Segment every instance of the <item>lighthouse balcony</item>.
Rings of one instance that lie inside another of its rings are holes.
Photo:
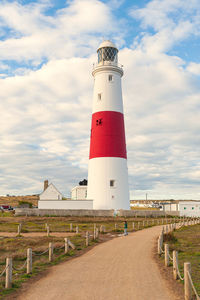
[[[118,63],[114,63],[110,61],[104,61],[100,63],[93,64],[93,68],[92,75],[94,76],[97,72],[106,71],[113,71],[118,72],[122,77],[123,75],[123,65],[122,65]]]

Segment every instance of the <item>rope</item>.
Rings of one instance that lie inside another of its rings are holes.
[[[191,276],[189,272],[187,272],[191,285],[196,296],[197,300],[200,300],[200,299],[199,295],[198,295],[193,283]]]
[[[65,245],[63,245],[59,247],[56,247],[53,249],[57,250],[61,249],[65,247]]]
[[[17,268],[13,266],[13,269],[17,271],[18,271],[22,270],[25,266],[27,262],[27,259],[26,259],[23,265],[19,268]]]
[[[176,267],[178,276],[180,279],[180,280],[184,281],[184,278],[181,276],[178,266],[177,258],[176,260]]]
[[[6,271],[9,266],[8,264],[4,269],[0,275],[0,277],[2,277]]]
[[[173,260],[172,256],[171,258],[169,251],[168,254],[169,258],[172,262]]]
[[[161,245],[160,248],[161,253],[165,253],[166,252],[162,250]]]
[[[37,253],[33,252],[32,254],[35,256],[40,256],[48,252],[49,251],[49,247],[48,249],[41,253]]]

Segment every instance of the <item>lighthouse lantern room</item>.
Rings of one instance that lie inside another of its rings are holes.
[[[104,41],[97,50],[98,56],[98,62],[94,67],[92,74],[94,78],[94,87],[91,132],[88,177],[88,187],[87,198],[93,200],[93,209],[130,209],[129,198],[128,175],[124,121],[121,85],[121,78],[123,75],[122,67],[118,63],[118,50],[114,44],[110,41]]]

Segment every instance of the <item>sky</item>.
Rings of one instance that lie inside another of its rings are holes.
[[[112,40],[119,49],[119,62],[123,65],[124,73],[122,81],[129,177],[130,199],[145,199],[147,193],[148,199],[200,199],[200,31],[200,11],[199,0],[87,0],[20,0],[16,1],[0,0],[0,189],[0,195],[24,195],[42,193],[43,181],[48,178],[65,196],[70,196],[71,189],[81,180],[87,177],[93,89],[92,66],[97,60],[96,50],[101,42],[106,39]]]

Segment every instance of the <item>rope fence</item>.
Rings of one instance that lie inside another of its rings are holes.
[[[2,272],[1,272],[0,276],[1,278],[4,274],[5,276],[5,288],[7,289],[12,287],[12,278],[13,270],[18,271],[22,271],[26,266],[27,270],[26,273],[28,274],[32,273],[32,260],[33,256],[40,256],[45,254],[49,251],[49,262],[53,261],[53,256],[54,250],[60,250],[64,248],[65,249],[64,253],[66,254],[69,250],[69,248],[75,249],[76,247],[68,238],[64,238],[64,245],[57,247],[54,248],[53,243],[49,243],[49,247],[44,251],[40,253],[34,252],[33,253],[31,248],[27,248],[27,257],[23,264],[19,267],[13,266],[13,262],[11,257],[6,258],[6,265]],[[86,246],[90,245],[89,244],[89,235],[87,231],[86,233]]]
[[[178,262],[178,252],[174,250],[173,252],[173,256],[171,257],[169,250],[169,245],[165,243],[166,244],[163,244],[164,236],[164,234],[168,234],[168,233],[173,231],[175,228],[179,229],[183,226],[189,226],[193,225],[200,224],[200,218],[187,221],[184,220],[175,225],[176,224],[170,224],[173,226],[170,226],[166,225],[162,230],[160,235],[158,239],[158,253],[160,257],[164,253],[165,263],[166,268],[170,265],[169,261],[173,261],[173,277],[175,280],[179,279],[184,282],[184,290],[185,300],[191,300],[193,299],[192,292],[192,290],[197,300],[200,300],[200,297],[197,292],[193,283],[191,275],[191,263],[189,262],[185,262],[184,265],[184,276],[181,276],[181,275]],[[164,245],[164,249],[163,251],[163,247]]]

